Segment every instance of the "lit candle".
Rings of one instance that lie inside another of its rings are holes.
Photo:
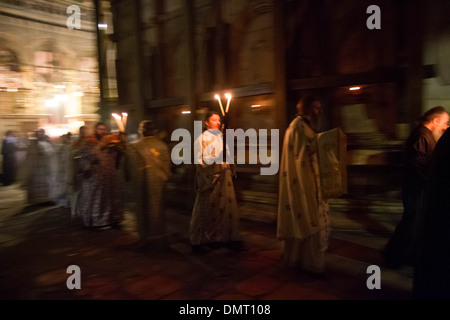
[[[221,102],[220,96],[219,95],[215,95],[215,97],[218,101],[221,109],[222,115],[225,116],[225,114],[222,103]]]
[[[114,118],[118,127],[120,132],[124,132],[124,130],[122,121],[121,117],[118,114],[114,113],[112,115]]]
[[[122,113],[123,118],[122,118],[123,120],[123,124],[125,130],[127,124],[127,120],[128,114],[126,113]]]
[[[232,98],[231,94],[227,94],[224,96],[226,96],[228,100],[226,109],[225,113],[228,113],[230,105],[231,98]]]

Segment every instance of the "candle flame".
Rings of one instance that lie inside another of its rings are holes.
[[[225,112],[223,106],[219,95],[217,94],[216,93],[215,98],[218,100],[219,104],[222,114],[222,116],[225,116]]]
[[[122,113],[123,119],[122,118],[123,126],[125,128],[126,128],[127,122],[128,113],[124,112]]]
[[[125,128],[121,117],[118,114],[114,113],[112,115],[115,119],[115,120],[120,132],[125,132]]]
[[[231,94],[228,93],[226,94],[225,95],[228,100],[226,108],[225,113],[228,113],[230,105],[231,98],[232,98]]]

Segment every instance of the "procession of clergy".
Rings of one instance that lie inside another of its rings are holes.
[[[62,136],[58,145],[48,139],[43,129],[36,130],[34,138],[27,145],[25,158],[20,166],[13,160],[7,161],[18,149],[13,135],[10,131],[3,142],[3,178],[5,186],[17,179],[27,191],[29,205],[48,203],[71,208],[72,216],[77,218],[86,228],[120,228],[123,220],[123,197],[121,187],[123,180],[130,182],[133,189],[139,238],[138,248],[155,247],[163,248],[166,243],[166,222],[164,212],[164,186],[171,176],[171,161],[169,147],[158,134],[157,128],[151,120],[143,120],[140,125],[138,139],[130,143],[122,132],[118,137],[108,134],[106,125],[100,122],[96,124],[93,134],[89,134],[86,127],[81,127],[76,140],[72,141],[70,134]],[[405,181],[401,191],[404,208],[403,218],[384,251],[386,262],[391,268],[409,265],[415,266],[414,293],[417,299],[449,298],[450,238],[450,183],[450,133],[447,129],[450,116],[443,107],[437,107],[425,112],[405,144]],[[290,124],[285,133],[280,164],[277,238],[283,242],[283,258],[286,264],[311,273],[320,274],[326,272],[326,255],[331,227],[328,200],[345,192],[345,173],[343,169],[342,149],[345,145],[345,135],[319,134],[322,105],[318,99],[306,95],[297,104],[297,116]],[[239,251],[245,248],[239,230],[239,211],[234,188],[235,169],[231,164],[206,161],[196,165],[195,191],[196,195],[190,226],[190,241],[194,254],[203,254],[218,247],[227,247],[231,250]],[[207,128],[195,143],[199,143],[202,154],[216,141],[222,141],[221,120],[220,114],[212,112],[203,120]],[[216,143],[212,158],[230,150],[219,150]],[[336,148],[322,147],[333,140]],[[329,139],[328,143],[320,144],[321,139]]]

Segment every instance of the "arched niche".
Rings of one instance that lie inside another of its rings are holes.
[[[25,87],[22,67],[17,52],[5,45],[0,41],[0,87],[11,88],[21,88]]]
[[[273,20],[274,9],[272,1],[262,1],[257,3],[253,3],[243,10],[232,25],[230,35],[229,43],[230,47],[231,65],[227,71],[231,73],[231,79],[232,85],[236,87],[268,82],[272,82],[274,78],[274,57]]]

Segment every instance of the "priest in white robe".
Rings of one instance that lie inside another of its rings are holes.
[[[283,259],[288,266],[297,266],[306,271],[317,273],[324,273],[326,264],[325,260],[329,237],[330,227],[329,208],[327,199],[324,198],[321,186],[318,157],[318,134],[320,119],[322,111],[320,101],[307,95],[297,104],[298,117],[293,120],[287,129],[284,140],[281,161],[277,234],[277,238],[283,241]]]

